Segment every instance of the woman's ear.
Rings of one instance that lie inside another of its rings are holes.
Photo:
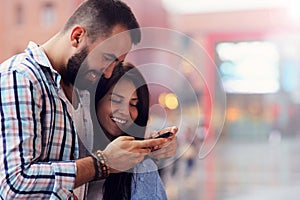
[[[70,39],[72,46],[77,48],[79,45],[81,41],[82,43],[84,36],[85,38],[86,33],[85,29],[81,26],[75,26],[72,30],[70,37]]]

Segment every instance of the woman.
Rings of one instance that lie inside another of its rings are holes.
[[[93,126],[101,130],[95,130],[95,133],[103,132],[110,142],[121,135],[130,135],[139,139],[144,138],[147,123],[149,115],[149,93],[148,88],[144,79],[140,72],[131,63],[122,63],[115,69],[111,78],[109,79],[102,78],[99,83],[95,98],[96,112],[98,122],[100,126]],[[164,187],[157,171],[157,165],[149,158],[137,165],[131,172],[126,172],[115,174],[111,174],[105,181],[103,185],[103,200],[118,199],[167,199],[166,193]],[[154,153],[156,157],[169,157],[174,155],[176,151],[176,141],[173,134],[170,138],[171,145],[160,153]],[[98,138],[94,141],[104,141],[104,138]],[[93,197],[96,194],[88,194]],[[99,133],[97,137],[102,136]],[[90,188],[94,187],[92,184]],[[101,144],[104,146],[107,144]]]

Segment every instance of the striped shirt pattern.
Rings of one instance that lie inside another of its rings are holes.
[[[52,67],[47,57],[41,49],[35,43],[30,42],[25,52],[17,55],[9,59],[0,65],[0,171],[0,199],[72,199],[72,191],[74,187],[76,172],[76,166],[74,161],[78,156],[78,143],[73,121],[67,110],[66,102],[60,97],[59,92],[61,89],[59,84],[60,76]]]

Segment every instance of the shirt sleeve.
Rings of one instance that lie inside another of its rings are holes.
[[[31,80],[27,77],[15,71],[8,71],[10,72],[0,74],[0,121],[1,125],[0,144],[0,198],[5,199],[68,199],[72,198],[72,191],[74,187],[76,172],[76,166],[74,161],[59,161],[39,162],[43,148],[41,131],[42,127],[41,123],[42,101],[42,95],[37,86],[37,81]]]

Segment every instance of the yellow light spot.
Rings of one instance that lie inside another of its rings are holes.
[[[226,116],[228,121],[237,121],[240,117],[240,113],[239,109],[231,107],[230,106],[227,110],[227,114]]]
[[[159,96],[158,101],[159,103],[162,107],[166,107],[165,101],[166,93],[161,93]]]
[[[170,93],[166,95],[165,98],[165,104],[167,108],[172,109],[172,110],[177,108],[178,106],[178,100],[175,94],[171,93]]]

